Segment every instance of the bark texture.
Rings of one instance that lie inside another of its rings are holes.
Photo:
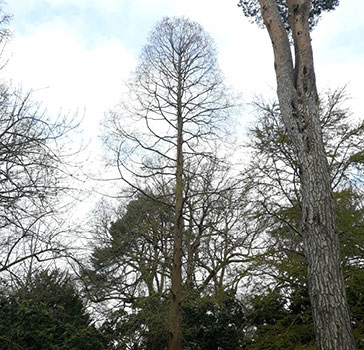
[[[288,35],[285,29],[275,0],[260,0],[261,12],[272,42],[275,59],[275,66],[277,82],[277,91],[282,117],[288,133],[295,147],[299,161],[302,197],[302,206],[301,227],[304,244],[305,255],[308,263],[308,284],[313,313],[317,348],[321,350],[350,350],[355,349],[340,262],[338,237],[329,169],[324,147],[319,119],[318,100],[309,27],[309,13],[311,4],[311,0],[286,0],[289,8],[289,19],[295,51],[295,64],[293,60]]]

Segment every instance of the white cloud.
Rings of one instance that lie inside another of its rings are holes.
[[[86,109],[84,126],[89,136],[97,136],[99,123],[105,112],[119,101],[122,90],[122,83],[136,64],[135,56],[137,52],[126,51],[126,46],[136,49],[146,42],[148,29],[163,16],[186,16],[200,23],[216,41],[219,53],[219,61],[229,83],[236,89],[242,92],[245,102],[250,102],[254,95],[261,94],[265,97],[275,95],[275,81],[272,48],[267,32],[249,23],[237,5],[237,0],[37,0],[9,0],[9,12],[13,13],[21,32],[16,33],[9,50],[13,52],[13,57],[6,69],[6,74],[17,84],[23,83],[24,89],[39,89],[35,97],[42,102],[56,116],[61,108],[66,113]],[[333,88],[349,83],[348,88],[353,97],[350,103],[357,115],[362,115],[362,83],[364,76],[364,55],[352,49],[364,47],[362,34],[363,20],[352,12],[361,13],[364,8],[364,0],[344,0],[336,12],[324,16],[313,38],[316,70],[319,88]],[[339,48],[336,38],[350,32],[361,34],[354,37],[345,37],[345,47]],[[69,5],[76,9],[72,18],[67,17],[61,11]],[[243,124],[251,122],[251,116],[244,114]],[[91,156],[97,153],[98,143],[94,143]],[[46,15],[40,13],[48,6]]]
[[[228,81],[235,89],[240,90],[243,94],[246,102],[250,102],[255,95],[259,94],[263,94],[271,96],[275,84],[275,80],[273,66],[273,54],[268,34],[254,25],[250,24],[244,16],[242,11],[237,5],[237,0],[222,1],[220,0],[200,0],[197,7],[196,0],[187,0],[183,1],[175,1],[174,15],[184,15],[196,21],[202,25],[206,31],[210,33],[217,45],[220,64]]]
[[[348,100],[347,105],[352,111],[356,117],[363,118],[362,89],[362,82],[364,78],[364,38],[363,36],[364,24],[361,17],[354,14],[364,12],[364,2],[356,0],[347,0],[342,2],[338,8],[334,11],[324,15],[313,35],[314,56],[317,78],[319,89],[333,89],[347,86],[346,90],[351,98]]]
[[[61,13],[50,17],[53,22],[37,22],[29,16],[25,33],[21,36],[16,36],[12,44],[14,55],[10,65],[9,75],[17,82],[22,81],[27,88],[39,89],[46,88],[41,95],[46,104],[54,109],[63,107],[67,109],[87,106],[87,115],[93,120],[116,102],[120,94],[121,83],[135,63],[136,52],[132,53],[125,50],[125,44],[116,35],[127,33],[129,39],[145,40],[134,47],[141,47],[147,40],[146,33],[152,19],[158,19],[165,15],[184,15],[199,22],[210,33],[217,43],[220,63],[229,83],[242,92],[246,102],[250,102],[254,95],[259,94],[273,96],[275,88],[272,48],[267,32],[249,23],[237,5],[237,0],[222,1],[218,0],[80,0],[30,0],[15,0],[11,4],[13,9],[23,14],[40,9],[42,3],[55,7],[70,5],[80,9],[94,9],[90,13],[83,11],[81,16],[72,18],[72,27]],[[337,10],[330,14],[325,14],[314,35],[314,50],[318,81],[321,87],[349,84],[350,91],[354,96],[353,102],[359,100],[360,85],[363,77],[364,57],[357,52],[347,51],[342,46],[339,59],[334,56],[339,52],[335,44],[335,37],[348,30],[355,31],[363,25],[358,16],[352,18],[352,6],[364,6],[356,0],[346,0]],[[95,19],[88,16],[95,13],[95,8],[106,22],[115,24],[109,28],[119,28],[120,32],[106,37],[108,31],[87,46],[86,40],[91,40],[98,31],[99,22],[94,24],[95,31],[87,36],[80,28],[85,29],[83,21],[87,20],[88,26]],[[359,47],[363,44],[348,41],[348,47]],[[336,23],[347,23],[344,28]],[[354,107],[359,111],[359,102]],[[140,23],[144,17],[146,23]]]
[[[91,129],[95,128],[99,119],[103,116],[104,111],[116,103],[120,97],[123,79],[124,81],[136,63],[133,56],[124,49],[122,43],[116,38],[111,38],[95,49],[88,50],[59,23],[41,26],[29,36],[16,36],[10,46],[13,56],[6,70],[7,75],[12,79],[15,84],[22,84],[25,89],[40,90],[35,94],[52,113],[57,113],[60,109],[73,112],[77,109],[86,109],[85,121]]]

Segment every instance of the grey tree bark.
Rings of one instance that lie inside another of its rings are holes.
[[[304,250],[308,265],[308,282],[317,342],[317,349],[324,350],[344,350],[355,349],[340,262],[339,255],[339,246],[329,169],[323,143],[322,134],[319,118],[318,100],[311,42],[309,30],[309,15],[311,4],[311,0],[287,0],[289,12],[289,23],[291,28],[295,52],[295,64],[293,60],[288,35],[282,20],[275,0],[260,0],[261,12],[265,24],[271,39],[274,52],[277,84],[277,92],[282,118],[290,138],[296,150],[299,163],[302,198],[302,208],[301,227],[304,243]]]

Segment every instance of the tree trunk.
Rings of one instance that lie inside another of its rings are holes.
[[[177,105],[177,155],[176,178],[176,186],[175,193],[176,197],[175,210],[174,247],[173,260],[171,275],[172,282],[171,291],[170,328],[169,345],[169,350],[181,350],[181,340],[182,336],[181,331],[181,310],[182,288],[182,247],[183,225],[183,148],[183,130],[182,107],[182,93],[181,70],[181,57],[179,57],[178,64],[179,68]]]
[[[319,117],[318,98],[315,79],[311,41],[309,32],[308,17],[311,4],[310,0],[287,0],[290,13],[289,17],[295,51],[295,65],[293,61],[288,36],[277,8],[276,0],[260,0],[261,10],[264,21],[271,38],[274,52],[277,83],[277,92],[282,118],[290,138],[296,150],[299,163],[302,197],[301,227],[305,254],[308,264],[308,284],[315,328],[317,350],[350,350],[355,349],[340,262],[339,246],[329,168],[325,153]]]

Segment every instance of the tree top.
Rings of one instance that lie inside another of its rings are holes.
[[[315,27],[321,17],[322,12],[334,10],[339,4],[339,0],[311,0],[311,9],[309,19],[309,25],[311,30]],[[249,18],[252,22],[256,22],[260,27],[264,27],[263,20],[260,11],[260,7],[259,0],[239,0],[238,6],[242,8],[245,16]],[[289,9],[287,4],[287,0],[275,0],[277,4],[283,22],[286,30],[290,32],[291,30],[288,18],[289,18]]]

